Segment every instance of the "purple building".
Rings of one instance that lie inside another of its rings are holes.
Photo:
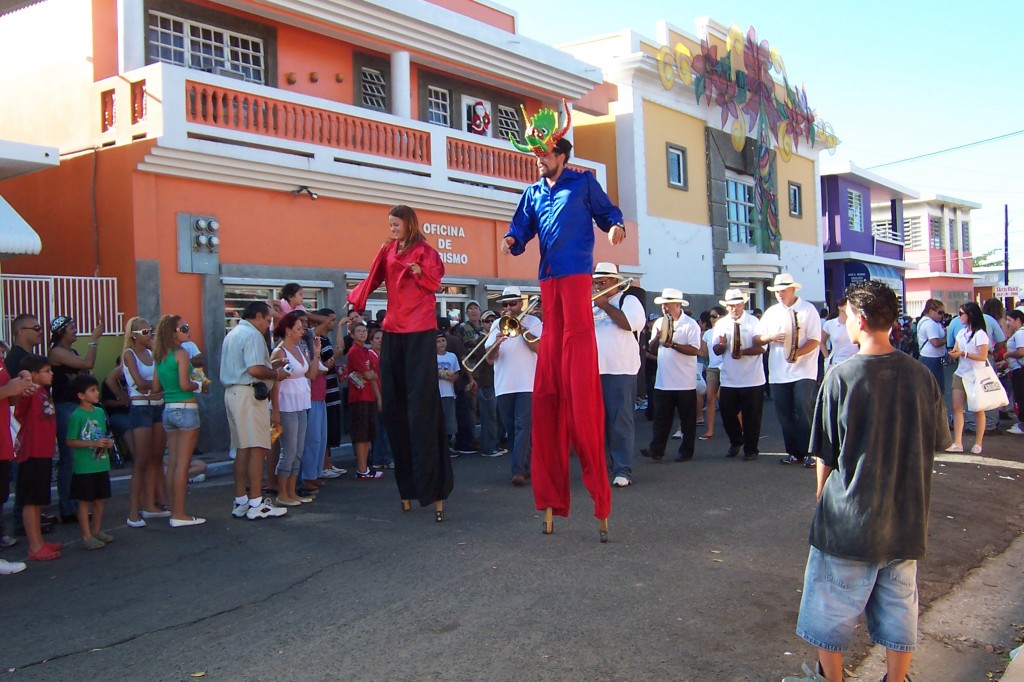
[[[904,260],[903,201],[919,198],[919,193],[860,168],[849,162],[830,162],[826,160],[821,163],[821,177],[822,242],[824,254],[826,303],[831,310],[848,285],[858,281],[875,280],[885,282],[898,294],[902,305],[905,295],[905,271],[918,268],[915,264]],[[872,221],[872,205],[877,216],[881,205],[889,205],[890,221]]]

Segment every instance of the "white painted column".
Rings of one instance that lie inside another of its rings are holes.
[[[402,118],[412,118],[411,105],[411,72],[410,53],[406,51],[398,51],[391,54],[390,64],[391,68],[391,98],[392,102],[391,113]]]
[[[117,4],[118,40],[118,72],[123,73],[145,66],[146,34],[146,17],[143,3],[137,0],[118,0]]]

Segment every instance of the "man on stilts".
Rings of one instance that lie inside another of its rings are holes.
[[[626,239],[622,213],[610,200],[591,173],[574,171],[566,166],[573,146],[565,137],[570,125],[567,107],[565,127],[558,131],[556,112],[543,109],[534,116],[526,133],[527,147],[512,140],[516,148],[536,154],[540,180],[525,190],[501,246],[503,254],[521,255],[530,239],[537,236],[540,246],[539,274],[544,330],[540,343],[533,397],[533,436],[532,483],[537,510],[545,511],[545,533],[553,532],[553,515],[568,516],[570,505],[569,450],[570,444],[580,460],[584,483],[595,504],[594,516],[600,521],[600,541],[607,542],[610,493],[604,450],[604,414],[591,300],[595,221],[614,246]]]

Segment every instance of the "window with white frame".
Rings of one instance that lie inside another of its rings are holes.
[[[941,219],[938,217],[930,217],[929,222],[930,242],[930,248],[943,249]]]
[[[264,46],[261,39],[150,10],[148,17],[148,54],[151,59],[215,73],[225,71],[236,74],[246,81],[263,84],[265,80]]]
[[[383,73],[379,70],[367,67],[361,68],[361,90],[362,104],[364,107],[381,111],[387,111],[387,83]]]
[[[961,237],[962,251],[966,252],[970,252],[970,225],[968,221],[961,221]]]
[[[427,111],[427,122],[447,127],[451,127],[451,100],[450,92],[445,89],[432,86],[428,86]]]
[[[794,217],[802,217],[802,187],[799,183],[789,182],[788,184],[789,206],[789,214]]]
[[[860,192],[852,190],[848,190],[848,219],[847,226],[849,230],[860,232],[864,232],[863,213],[863,196]]]
[[[225,329],[228,331],[240,322],[244,310],[249,303],[256,301],[275,301],[281,299],[281,287],[274,285],[226,285],[224,291]],[[303,299],[302,303],[307,310],[317,310],[326,303],[327,290],[317,287],[303,286]]]
[[[499,136],[506,139],[510,136],[518,142],[520,139],[520,125],[518,112],[515,108],[501,105],[497,106],[497,131]]]
[[[682,190],[688,190],[687,155],[687,149],[670,143],[667,146],[667,177],[669,187]]]
[[[726,179],[726,196],[727,224],[730,241],[748,244],[752,243],[753,225],[755,217],[755,211],[753,194],[754,190],[753,182],[747,182],[732,177]]]

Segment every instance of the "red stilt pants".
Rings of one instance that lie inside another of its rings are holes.
[[[581,464],[583,481],[594,502],[596,519],[606,519],[610,513],[610,492],[604,450],[604,413],[591,301],[592,277],[588,273],[540,281],[543,318],[543,330],[540,342],[533,395],[532,448],[532,486],[537,509],[553,508],[554,515],[569,516],[570,502],[569,447],[573,447]]]

